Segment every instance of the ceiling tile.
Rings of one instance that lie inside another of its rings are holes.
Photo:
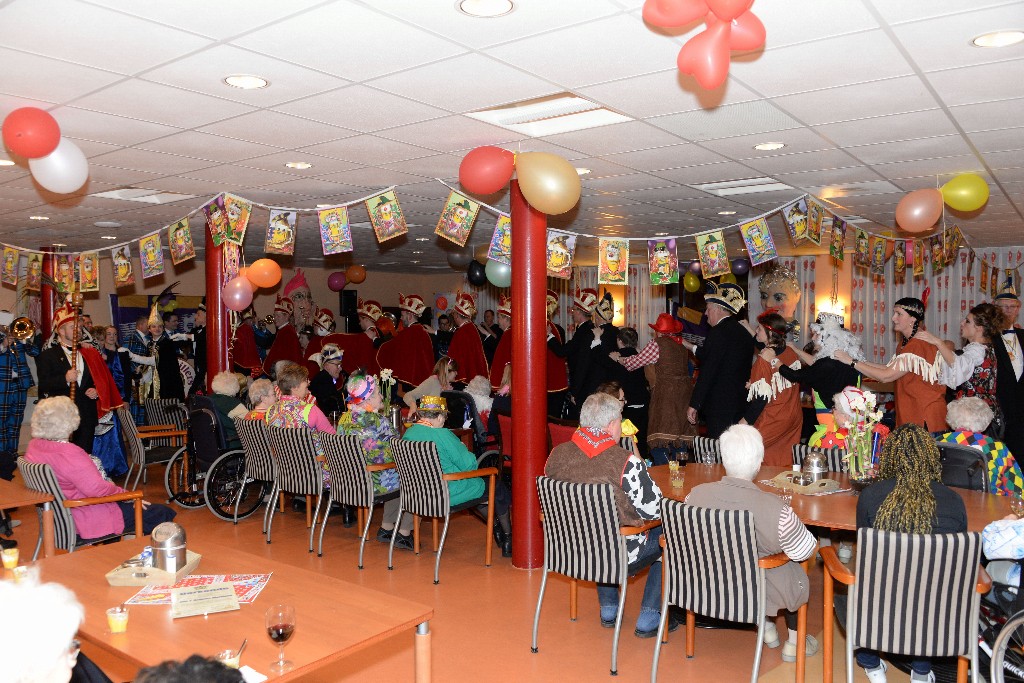
[[[942,184],[946,180],[940,180],[942,176],[982,170],[976,158],[971,155],[961,155],[941,158],[899,162],[875,165],[874,169],[883,176],[892,180],[925,176],[931,176],[935,182],[933,186]],[[934,179],[936,175],[940,176],[939,180]]]
[[[241,161],[238,165],[277,172],[299,177],[310,177],[354,169],[360,166],[346,161],[321,156],[317,156],[304,152],[276,152],[272,154]],[[312,167],[308,169],[296,169],[288,168],[285,164],[298,161],[311,163]]]
[[[951,135],[959,133],[946,113],[938,109],[932,110],[878,117],[811,127],[817,132],[840,147],[849,147],[884,142],[942,135]]]
[[[734,162],[722,163],[673,169],[654,171],[653,174],[674,182],[691,185],[758,177],[760,173],[742,164]]]
[[[523,135],[462,116],[456,115],[390,129],[380,133],[380,136],[406,143],[424,146],[439,152],[448,152],[465,148],[486,145],[502,145],[520,139]]]
[[[462,159],[461,155],[438,154],[384,165],[383,167],[407,173],[428,177],[457,178]]]
[[[542,139],[555,144],[573,149],[588,155],[597,156],[674,145],[681,142],[676,136],[641,121],[631,121],[601,127],[547,136]]]
[[[685,143],[637,151],[605,155],[609,160],[635,170],[656,170],[724,162],[729,160],[700,146],[689,143]]]
[[[967,136],[981,153],[1000,151],[1024,149],[1024,127],[1018,127],[1005,129],[971,133]]]
[[[979,66],[971,66],[926,74],[927,78],[945,103],[949,106],[1024,97],[1024,78],[1020,78],[1020,74],[1024,74],[1024,59],[1020,59]],[[999,88],[993,88],[992,83],[1000,83]],[[1020,12],[1024,16],[1024,7]]]
[[[0,47],[0,60],[3,64],[4,75],[0,87],[9,96],[58,102],[65,102],[120,80],[123,76],[109,72]],[[0,22],[3,15],[0,9]]]
[[[136,79],[131,79],[79,99],[75,103],[76,107],[153,122],[184,127],[195,127],[251,111],[252,107],[233,102]]]
[[[321,144],[311,145],[299,150],[321,156],[348,161],[361,166],[369,166],[383,159],[389,159],[397,162],[429,155],[431,151],[424,148],[371,135],[357,135]]]
[[[701,109],[712,109],[719,106],[740,103],[757,99],[757,95],[731,78],[718,89],[707,91],[695,86],[693,79],[680,73],[677,69],[671,68],[654,73],[590,86],[579,89],[578,93],[607,107],[635,118],[645,118]],[[643,93],[649,96],[638,97],[638,93]]]
[[[970,154],[971,150],[965,141],[959,136],[940,136],[940,137],[892,142],[845,148],[848,153],[866,164],[878,164]]]
[[[1012,124],[1019,120],[1020,113],[1024,107],[1024,99],[1012,99],[994,102],[990,102],[952,107],[950,111],[954,117],[967,132],[981,131],[1005,128],[1007,124]]]
[[[103,5],[122,12],[218,39],[223,39],[264,25],[273,23],[313,5],[320,4],[323,0],[290,0],[286,3],[255,3],[250,0],[218,0],[214,3],[204,0],[177,0],[170,2],[125,3],[121,0],[91,0],[93,4]]]
[[[858,165],[857,161],[844,151],[836,149],[828,149],[819,151],[789,154],[759,158],[748,158],[743,160],[744,164],[768,176],[784,173],[841,168]]]
[[[150,141],[139,143],[137,147],[151,151],[164,152],[220,162],[234,162],[266,154],[275,150],[275,147],[250,141],[245,141],[194,131],[185,131]]]
[[[201,131],[254,142],[267,143],[286,148],[299,148],[350,136],[355,133],[346,129],[267,110],[262,110],[203,127]]]
[[[809,125],[814,125],[877,116],[916,111],[936,104],[933,96],[918,76],[907,76],[774,98],[773,103],[797,119]]]
[[[92,157],[92,161],[99,164],[126,169],[145,169],[158,168],[167,175],[185,173],[214,165],[211,161],[193,159],[188,157],[136,149],[127,148]]]
[[[970,41],[977,36],[994,30],[1020,27],[1022,8],[1021,3],[1017,2],[998,7],[982,9],[983,3],[971,3],[970,11],[947,16],[904,23],[893,27],[892,31],[920,69],[926,71],[956,67],[1024,56],[1024,45],[1020,44],[1008,48],[986,49],[974,47]],[[961,5],[961,10],[969,7]]]
[[[285,174],[276,172],[257,169],[236,165],[225,164],[211,168],[204,169],[182,175],[195,180],[204,180],[222,183],[226,186],[222,189],[245,187],[260,187],[293,179]]]
[[[285,103],[275,108],[280,111],[313,120],[328,123],[342,123],[346,128],[362,132],[371,132],[447,115],[445,111],[397,95],[361,85],[353,85],[341,89]],[[339,121],[339,112],[344,114]]]
[[[815,40],[828,39],[838,36],[878,28],[878,23],[864,5],[863,0],[832,0],[826,3],[783,2],[774,4],[768,12],[761,4],[753,10],[765,26],[767,37],[765,47],[769,50]]]
[[[373,167],[366,167],[352,170],[328,174],[320,178],[334,182],[373,189],[408,183],[422,182],[422,177],[398,171]]]
[[[686,140],[701,141],[731,137],[744,132],[754,134],[794,129],[799,127],[799,123],[794,119],[766,101],[757,101],[720,107],[711,111],[699,110],[650,119],[649,123],[671,132]]]
[[[91,140],[119,146],[130,146],[177,132],[178,128],[160,124],[91,111],[74,107],[60,107],[50,112],[60,123],[62,134],[75,138]]]
[[[710,140],[702,142],[702,146],[725,157],[740,160],[773,158],[787,154],[833,149],[833,145],[812,130],[800,128],[794,128],[789,130],[777,131]],[[783,142],[786,146],[780,150],[762,151],[754,149],[755,145],[768,142]]]

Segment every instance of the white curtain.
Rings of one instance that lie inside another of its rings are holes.
[[[795,317],[801,324],[801,335],[798,345],[803,346],[809,340],[808,331],[808,325],[815,320],[816,262],[816,257],[812,256],[779,257],[776,261],[796,274],[800,286],[801,296],[796,310]],[[762,311],[759,285],[761,277],[770,263],[760,265],[750,270],[748,277],[748,290],[747,294],[748,302],[747,313],[748,319],[753,325]]]
[[[624,315],[626,326],[636,328],[639,337],[638,348],[642,348],[652,338],[652,332],[648,325],[654,323],[660,313],[668,312],[665,291],[665,287],[661,285],[655,286],[650,285],[649,264],[645,262],[628,266],[628,282]]]

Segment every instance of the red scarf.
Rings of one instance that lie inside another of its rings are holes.
[[[592,459],[609,448],[617,444],[617,440],[608,433],[596,428],[584,427],[580,427],[573,434],[571,441],[581,449],[587,457]]]

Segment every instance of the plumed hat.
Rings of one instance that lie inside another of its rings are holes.
[[[52,329],[55,333],[61,326],[70,321],[73,321],[77,315],[77,310],[69,303],[55,310],[52,322]]]
[[[512,301],[510,295],[500,294],[499,300],[496,311],[498,315],[504,315],[511,318],[511,305]]]
[[[339,348],[336,344],[325,344],[320,351],[320,363],[321,367],[328,362],[335,361],[341,362],[343,355],[343,350]]]
[[[558,295],[552,290],[548,289],[546,293],[546,309],[548,317],[552,316],[555,310],[557,310],[559,303]]]

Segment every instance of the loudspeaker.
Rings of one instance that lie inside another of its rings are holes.
[[[357,309],[358,305],[358,296],[356,290],[343,289],[339,294],[339,304],[340,318],[338,331],[352,333],[360,331]]]

